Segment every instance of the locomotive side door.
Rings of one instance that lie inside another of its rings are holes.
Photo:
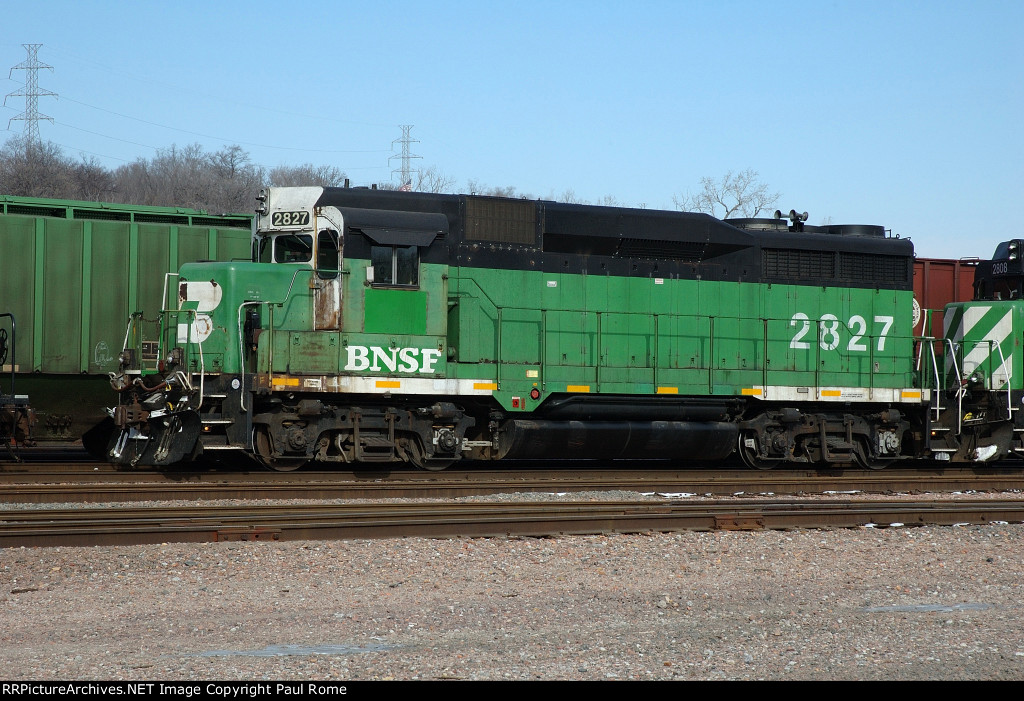
[[[342,282],[340,273],[341,241],[338,231],[330,227],[324,227],[319,230],[316,237],[316,250],[315,271],[310,281],[310,285],[313,289],[313,330],[340,330],[342,322]]]

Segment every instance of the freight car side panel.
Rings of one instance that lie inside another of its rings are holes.
[[[37,315],[35,332],[41,342],[34,344],[33,369],[47,368],[48,372],[71,373],[81,371],[82,317],[82,305],[78,293],[82,289],[83,233],[84,223],[49,220],[46,224],[45,239],[41,260],[37,259],[43,283],[42,307],[47,310],[46,318]]]
[[[941,338],[943,331],[943,310],[948,303],[972,300],[974,292],[973,285],[979,260],[973,259],[937,259],[919,258],[914,261],[914,298],[919,310],[914,330],[917,335]]]
[[[36,293],[35,276],[36,220],[28,217],[5,217],[2,245],[3,254],[0,258],[0,306],[17,320],[17,346],[14,350],[16,357],[11,354],[2,372],[10,372],[10,365],[15,365],[17,371],[24,372],[32,369],[32,350],[34,342],[33,314]]]
[[[129,227],[119,223],[97,221],[91,223],[91,236],[87,241],[90,253],[84,259],[86,266],[84,276],[89,285],[88,294],[83,300],[83,305],[87,305],[88,331],[85,344],[83,363],[87,365],[89,374],[105,373],[116,369],[118,355],[121,349],[131,293],[127,278],[122,279],[122,284],[113,284],[107,273],[114,271],[129,271]],[[111,330],[121,329],[117,335],[111,337]]]
[[[104,220],[97,217],[115,215],[107,211],[89,214],[96,219],[72,219],[14,214],[0,215],[0,300],[23,321],[18,327],[18,363],[20,370],[51,374],[104,374],[115,369],[128,315],[136,310],[159,310],[165,274],[186,262],[220,257],[248,257],[251,235],[247,229]]]

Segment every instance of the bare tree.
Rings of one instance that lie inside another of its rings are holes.
[[[435,165],[428,168],[415,171],[415,178],[405,186],[401,186],[393,182],[377,183],[377,189],[394,191],[399,190],[432,193],[451,193],[455,182],[453,178],[444,174]]]
[[[212,169],[211,188],[207,195],[205,208],[217,212],[240,212],[248,209],[254,193],[258,191],[265,181],[263,168],[250,162],[249,154],[237,145],[227,146],[210,156],[209,162]]]
[[[573,188],[568,188],[563,191],[563,193],[557,197],[552,195],[549,199],[559,202],[571,204],[590,204],[589,201],[583,199],[577,196]]]
[[[13,195],[32,197],[71,198],[74,191],[73,162],[63,154],[61,147],[51,142],[39,142],[21,137],[15,137],[8,140],[0,152],[0,192]]]
[[[524,193],[517,193],[515,186],[496,186],[494,187],[488,186],[474,179],[470,179],[467,184],[467,188],[470,193],[478,195],[512,198],[529,199],[533,199],[532,195]]]
[[[209,199],[208,192],[211,184],[209,159],[199,143],[180,148],[176,145],[158,151],[155,157],[149,161],[141,158],[130,164],[118,168],[115,172],[118,189],[127,195],[127,202],[134,204],[204,208]]]
[[[269,171],[269,184],[274,187],[295,186],[311,186],[334,187],[342,186],[346,178],[346,173],[337,167],[325,165],[318,166],[309,163],[297,166],[278,166]]]
[[[420,192],[439,193],[445,193],[450,192],[455,183],[455,179],[442,173],[435,165],[428,168],[418,171],[413,190]]]
[[[238,145],[228,146],[214,153],[207,153],[199,143],[183,147],[173,146],[160,151],[150,160],[140,158],[115,170],[113,176],[117,193],[126,203],[163,206],[180,206],[220,213],[247,211],[254,192],[264,185],[265,177],[263,169],[250,161],[249,154]]]
[[[613,195],[608,194],[604,196],[598,200],[597,204],[602,206],[617,207],[622,207],[627,206],[620,201]]]
[[[73,197],[76,199],[103,202],[113,202],[118,197],[113,173],[101,165],[96,157],[88,157],[83,154],[78,162],[74,164],[71,171],[74,182],[74,192]]]
[[[781,195],[777,192],[770,192],[767,184],[760,180],[758,172],[748,169],[737,173],[729,171],[718,180],[708,176],[701,178],[701,190],[696,194],[673,195],[673,201],[679,210],[703,212],[722,219],[738,216],[751,218],[774,207]]]

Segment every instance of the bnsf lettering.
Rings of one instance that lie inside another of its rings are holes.
[[[347,362],[344,369],[350,371],[363,371],[368,370],[373,372],[432,373],[436,371],[434,367],[443,352],[436,349],[402,348],[389,348],[357,346],[347,346]]]

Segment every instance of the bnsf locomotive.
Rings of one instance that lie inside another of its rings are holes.
[[[1010,454],[1018,444],[1013,419],[1021,378],[1019,353],[978,326],[998,304],[1011,305],[991,326],[1012,331],[1024,318],[1015,303],[963,304],[946,317],[950,338],[914,341],[913,335],[913,247],[876,226],[805,226],[806,214],[723,221],[701,214],[484,197],[298,186],[260,191],[251,261],[187,263],[165,283],[164,310],[131,316],[118,371],[110,376],[120,399],[111,412],[107,458],[122,466],[163,466],[213,455],[247,453],[273,469],[290,470],[312,462],[407,463],[440,470],[458,461],[512,458],[659,458],[716,460],[737,452],[751,467],[766,468],[785,463],[882,467],[900,458],[935,456],[969,461]]]
[[[938,386],[933,414],[938,419],[932,424],[930,450],[938,457],[951,456],[953,460],[987,461],[1024,453],[1024,362],[1021,344],[1024,339],[1024,240],[1014,240],[999,244],[991,261],[980,261],[975,273],[974,300],[946,305],[943,317],[943,339],[924,342],[932,348],[925,358],[922,381]]]

